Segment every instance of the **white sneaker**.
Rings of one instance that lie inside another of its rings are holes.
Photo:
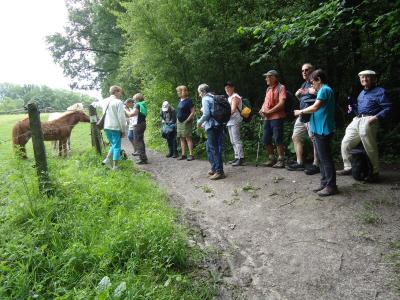
[[[106,166],[105,167],[109,168],[110,170],[112,168],[111,161],[107,158],[104,160],[103,160],[102,164]]]
[[[114,171],[118,171],[121,169],[117,166],[115,166],[111,169]]]

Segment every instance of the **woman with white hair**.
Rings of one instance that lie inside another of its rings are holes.
[[[177,145],[176,136],[177,132],[176,129],[176,124],[177,120],[176,113],[173,107],[169,103],[168,101],[163,101],[162,106],[160,114],[160,118],[162,126],[162,135],[167,141],[169,152],[166,156],[167,158],[171,157],[176,159],[178,155],[177,152]]]
[[[179,160],[183,160],[187,159],[189,161],[194,160],[193,150],[192,131],[192,126],[193,120],[195,113],[195,109],[192,101],[189,97],[188,90],[186,86],[181,85],[176,88],[177,93],[179,97],[179,100],[177,108],[177,135],[180,139],[181,143],[182,156],[177,159]],[[186,156],[186,145],[189,151],[189,157]]]

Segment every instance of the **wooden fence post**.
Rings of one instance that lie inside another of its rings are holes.
[[[52,189],[51,184],[48,173],[47,161],[43,136],[40,119],[40,113],[36,102],[30,102],[27,106],[28,109],[30,128],[32,136],[32,141],[36,166],[37,173],[39,182],[39,191],[48,195],[52,193]]]
[[[94,106],[90,105],[89,107],[89,111],[91,127],[91,134],[92,146],[96,148],[96,152],[99,154],[102,154],[101,142],[102,140],[100,135],[100,131],[97,126],[97,116],[96,109]]]

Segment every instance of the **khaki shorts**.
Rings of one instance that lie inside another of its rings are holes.
[[[184,123],[180,123],[182,122],[177,121],[177,137],[181,138],[186,137],[192,137],[192,122]]]
[[[313,138],[313,136],[310,130],[310,128],[309,123],[304,123],[300,121],[300,117],[298,117],[295,122],[294,126],[293,133],[292,137],[300,137],[304,138],[308,135],[312,140]]]

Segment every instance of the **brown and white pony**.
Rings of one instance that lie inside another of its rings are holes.
[[[45,141],[59,141],[59,156],[67,156],[67,141],[71,134],[71,132],[75,125],[79,122],[90,122],[90,118],[82,111],[77,110],[66,113],[58,119],[53,121],[41,122],[41,125],[44,138]],[[14,125],[12,135],[13,139],[13,143],[14,149],[18,150],[21,157],[26,158],[26,150],[25,145],[29,140],[31,136],[30,124],[29,123],[29,118],[25,118]]]

